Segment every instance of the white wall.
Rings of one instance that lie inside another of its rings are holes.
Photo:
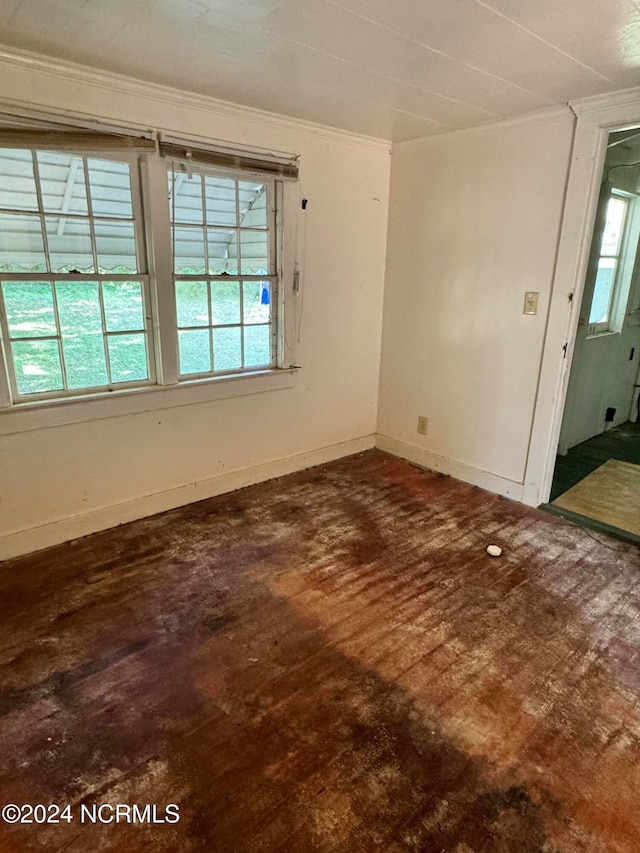
[[[515,498],[522,498],[524,481],[573,133],[573,118],[569,109],[561,108],[519,122],[503,123],[396,145],[393,150],[378,431],[380,447]],[[537,317],[522,314],[525,290],[540,292]],[[420,437],[415,429],[418,415],[429,417],[428,434]]]
[[[0,101],[32,105],[268,149],[299,153],[302,187],[307,198],[303,313],[298,362],[302,367],[292,388],[118,417],[106,417],[86,423],[50,427],[0,436],[0,558],[35,549],[142,515],[373,445],[376,422],[389,179],[389,150],[386,144],[234,107],[224,107],[200,97],[187,98],[155,86],[138,85],[98,73],[73,70],[63,65],[0,59]]]

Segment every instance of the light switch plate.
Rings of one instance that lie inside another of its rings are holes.
[[[526,292],[525,295],[523,313],[527,315],[537,315],[539,292]]]

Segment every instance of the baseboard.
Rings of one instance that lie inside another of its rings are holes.
[[[0,560],[8,559],[45,548],[158,513],[321,464],[356,453],[371,449],[375,446],[375,436],[372,434],[231,472],[157,493],[60,520],[47,524],[15,532],[0,538]]]
[[[376,447],[391,454],[405,459],[422,467],[444,473],[463,481],[490,491],[522,502],[523,492],[523,484],[502,477],[483,470],[384,435],[378,434],[375,443]]]

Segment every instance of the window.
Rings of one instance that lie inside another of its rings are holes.
[[[36,150],[0,149],[0,289],[2,297],[2,331],[13,399],[20,400],[37,396],[56,396],[84,390],[148,383],[153,379],[153,367],[149,356],[146,265],[139,230],[138,187],[127,162]]]
[[[613,192],[607,205],[605,222],[598,261],[595,283],[589,316],[589,333],[593,334],[598,332],[607,331],[610,327],[615,295],[619,280],[625,232],[629,209],[630,199],[624,195]]]
[[[199,376],[273,366],[276,347],[274,313],[277,285],[275,249],[273,237],[275,231],[273,189],[266,182],[244,181],[195,171],[190,167],[170,164],[169,187],[179,350],[180,377]]]
[[[101,149],[95,133],[89,150],[70,144],[7,146],[0,135],[0,406],[116,392],[151,386],[185,384],[285,367],[282,234],[283,182],[283,166],[265,162],[242,168],[242,156],[204,154],[201,162],[185,149],[171,144],[170,155],[149,142],[145,145],[109,143]]]

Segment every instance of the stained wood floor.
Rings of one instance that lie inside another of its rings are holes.
[[[636,547],[594,536],[555,518],[374,451],[154,517],[0,566],[0,798],[3,803],[71,803],[74,821],[49,826],[0,824],[2,852],[283,851],[391,851],[636,852],[640,850],[640,655],[640,553]],[[179,805],[178,824],[80,824],[80,805],[119,804]],[[491,541],[505,548],[502,558],[490,558],[484,550]]]

